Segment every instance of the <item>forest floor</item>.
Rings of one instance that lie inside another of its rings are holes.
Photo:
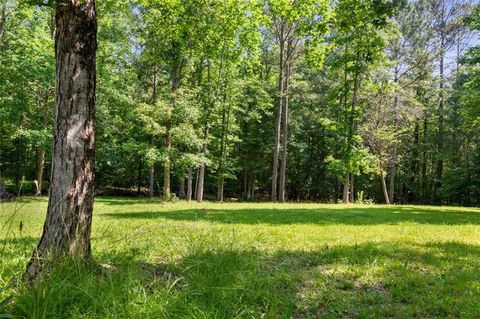
[[[96,200],[93,227],[93,253],[97,266],[83,267],[73,262],[66,263],[35,288],[18,287],[2,288],[11,285],[13,276],[20,276],[40,235],[46,210],[47,199],[26,199],[0,205],[0,315],[2,310],[1,301],[10,296],[14,297],[3,311],[30,318],[278,318],[375,318],[385,317],[406,318],[480,318],[480,209],[408,206],[377,206],[301,204],[235,203],[161,203],[144,199],[100,198]]]

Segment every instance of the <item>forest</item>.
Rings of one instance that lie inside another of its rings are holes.
[[[480,170],[477,44],[478,10],[473,3],[458,0],[402,1],[315,0],[289,1],[201,1],[104,1],[97,2],[98,22],[96,141],[96,189],[99,194],[131,196],[162,196],[166,198],[259,201],[286,201],[403,203],[471,206],[480,204]],[[54,20],[51,6],[4,0],[0,6],[0,175],[10,193],[47,194],[51,172],[55,92]]]
[[[480,40],[480,3],[465,0],[0,0],[0,318],[216,318],[480,318]]]

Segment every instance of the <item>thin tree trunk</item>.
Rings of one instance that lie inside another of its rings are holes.
[[[197,202],[201,202],[203,201],[204,187],[205,169],[205,164],[202,164],[199,170],[199,172],[197,182],[198,182],[197,187],[196,198]]]
[[[284,81],[284,67],[285,63],[284,58],[285,41],[284,36],[284,26],[282,22],[280,34],[279,45],[280,49],[279,64],[279,71],[278,94],[278,107],[276,115],[275,128],[274,158],[273,163],[271,197],[272,202],[276,202],[277,200],[278,169],[279,155],[281,132],[281,124],[283,105]]]
[[[350,203],[355,203],[355,176],[354,174],[350,174]]]
[[[154,196],[154,183],[155,167],[153,163],[152,163],[149,170],[149,194],[150,198],[153,198]]]
[[[426,150],[427,144],[427,139],[428,121],[427,114],[423,115],[425,116],[423,125],[423,129],[422,150],[422,183],[421,181],[422,203],[424,204],[426,203],[426,199],[427,175],[427,154]]]
[[[141,192],[141,178],[142,170],[143,164],[142,166],[142,161],[138,161],[137,179],[137,196],[140,196]]]
[[[389,179],[389,199],[390,203],[394,203],[395,182],[397,166],[397,158],[398,144],[394,141],[392,148]],[[394,96],[393,115],[393,125],[396,127],[398,123],[398,116],[397,116],[399,100],[397,89],[395,88]],[[395,68],[394,84],[398,84],[398,76],[399,70],[397,65]]]
[[[167,158],[164,164],[164,171],[163,196],[171,196],[171,166],[170,151],[172,147],[172,131],[171,133],[172,125],[172,119],[170,118],[167,124],[166,129],[167,131],[165,141],[165,146],[167,154]],[[172,73],[171,98],[172,107],[174,113],[176,108],[177,95],[177,91],[180,86],[181,66],[179,63],[174,69]]]
[[[202,202],[204,194],[204,185],[206,166],[205,164],[202,164],[199,169],[199,174],[197,175],[196,198],[197,202]],[[205,119],[204,132],[204,140],[202,152],[206,158],[208,151],[209,125],[208,104],[209,103],[205,103],[204,112]],[[209,91],[211,91],[211,65],[209,60],[207,66],[207,77],[208,81]]]
[[[285,196],[286,174],[287,161],[288,149],[288,140],[289,118],[289,82],[291,70],[291,61],[286,61],[285,65],[284,84],[284,101],[283,124],[283,137],[282,154],[282,158],[280,170],[279,198],[279,200],[281,203],[285,202]],[[291,42],[289,41],[287,48],[287,54],[290,55],[291,53]]]
[[[35,181],[36,191],[35,196],[41,196],[44,167],[46,150],[42,147],[40,149],[38,153],[36,169],[35,177]]]
[[[351,152],[353,148],[353,138],[355,127],[355,115],[356,107],[358,103],[358,95],[360,84],[359,75],[355,73],[354,82],[354,88],[352,96],[352,101],[351,105],[350,116],[349,131],[347,139],[347,154],[351,155]],[[349,195],[351,191],[350,188],[350,173],[352,172],[347,172],[344,183],[343,202],[346,204],[350,203],[350,197]]]
[[[51,184],[47,214],[41,239],[27,266],[25,277],[29,281],[37,278],[47,260],[56,264],[66,254],[86,261],[91,259],[91,247],[90,240],[94,195],[94,181],[96,78],[96,43],[97,26],[94,0],[56,0],[56,30],[55,39],[56,61],[56,109]]]
[[[165,163],[164,164],[164,168],[163,195],[166,196],[170,196],[171,194],[171,175],[170,177],[171,171],[171,165],[170,158],[167,158]],[[168,154],[172,146],[172,141],[171,132],[168,132],[166,137],[165,146],[167,152]]]
[[[438,155],[434,186],[434,193],[433,191],[434,200],[437,204],[440,199],[439,196],[439,191],[442,186],[443,172],[443,168],[444,164],[443,161],[444,139],[444,79],[444,61],[445,57],[443,51],[440,56],[440,82],[439,87],[440,93],[440,97],[438,113],[438,130],[437,147]],[[441,39],[441,46],[440,50],[445,50],[445,37],[442,32]]]
[[[226,99],[225,95],[223,100],[222,119],[222,124],[220,146],[220,160],[218,172],[217,189],[217,201],[222,202],[224,197],[224,189],[225,161],[226,147],[227,127],[228,123],[227,122]]]
[[[187,193],[186,197],[187,201],[191,201],[192,197],[192,167],[189,167],[188,171],[187,182]]]
[[[222,202],[224,201],[224,180],[225,182],[224,176],[220,176],[217,187],[218,188],[217,195],[217,201]]]
[[[200,166],[196,171],[195,182],[194,195],[192,196],[196,199],[197,197],[199,181],[200,170]]]
[[[154,186],[155,180],[154,182],[155,172],[155,163],[152,162],[150,167],[149,170],[149,194],[150,198],[154,198]],[[156,104],[157,94],[157,69],[155,65],[153,67],[152,92],[152,104]],[[151,136],[150,145],[153,147],[155,143],[155,140],[153,135]]]
[[[43,173],[44,172],[45,156],[46,152],[45,147],[41,146],[38,153],[36,169],[35,177],[36,185],[36,192],[35,196],[40,196],[42,191]],[[47,92],[45,97],[44,106],[44,112],[43,123],[45,127],[47,127],[49,118],[49,107],[48,103],[50,96],[51,95]]]
[[[184,176],[183,172],[179,178],[179,192],[178,196],[179,198],[184,199],[186,198],[185,187],[185,174]]]
[[[345,178],[344,180],[343,197],[343,203],[345,204],[349,204],[350,202],[350,198],[349,194],[350,186],[349,187],[350,181],[350,175],[351,174],[347,173]]]
[[[387,189],[385,178],[382,168],[380,173],[381,175],[381,181],[382,189],[384,197],[385,203],[389,205],[391,203],[389,197],[389,195]]]

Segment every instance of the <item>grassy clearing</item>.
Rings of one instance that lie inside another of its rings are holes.
[[[93,249],[96,262],[103,265],[103,269],[81,267],[74,263],[67,263],[34,291],[19,287],[3,292],[2,298],[12,294],[16,297],[7,309],[10,313],[31,318],[180,318],[184,317],[205,318],[316,318],[443,317],[480,318],[480,209],[401,206],[355,206],[304,204],[252,204],[186,203],[164,204],[147,200],[98,198],[96,202],[93,235]],[[24,199],[18,204],[3,204],[0,210],[0,225],[4,225],[0,233],[0,287],[7,285],[15,275],[20,275],[41,232],[47,199]]]

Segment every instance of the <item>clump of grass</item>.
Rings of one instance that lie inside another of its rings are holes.
[[[366,318],[393,317],[480,317],[478,274],[480,266],[480,209],[403,206],[288,204],[283,205],[227,203],[159,203],[141,199],[99,198],[95,207],[93,237],[94,266],[84,266],[70,260],[54,270],[35,288],[24,286],[9,289],[6,295],[14,295],[14,300],[5,310],[18,316],[34,318],[260,318],[320,317],[325,318],[351,317]],[[7,204],[0,217],[0,221],[25,222],[21,237],[18,228],[7,234],[0,234],[0,241],[8,243],[0,261],[0,280],[7,283],[13,276],[21,274],[41,231],[46,207],[46,199],[24,200],[22,210],[14,214],[13,203]]]

